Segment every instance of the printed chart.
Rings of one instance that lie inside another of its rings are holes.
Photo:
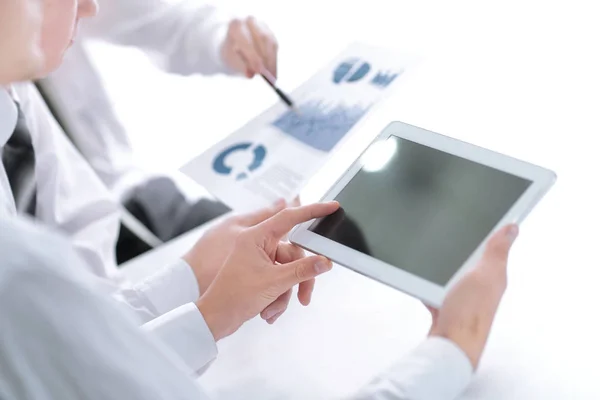
[[[252,120],[184,165],[181,170],[217,198],[238,212],[247,212],[271,205],[278,198],[290,200],[297,196],[304,187],[343,143],[355,132],[357,127],[398,85],[405,72],[413,68],[414,59],[391,50],[358,43],[354,43],[328,63],[289,95],[297,106],[297,112],[286,107],[279,101]]]
[[[344,82],[355,82],[360,80],[365,77],[371,68],[370,64],[366,62],[362,61],[358,59],[349,59],[339,64],[339,66],[334,70],[333,75],[333,82],[337,84]]]
[[[217,155],[213,162],[213,169],[217,174],[226,175],[233,175],[237,181],[248,178],[249,173],[259,168],[262,164],[265,158],[267,152],[265,147],[261,145],[255,145],[250,142],[246,142],[233,145],[225,149]],[[241,153],[244,155],[251,154],[251,160],[249,160],[248,165],[244,165],[240,167],[234,164],[233,166],[228,163],[228,158],[229,158],[237,153]]]
[[[342,104],[332,105],[319,101],[304,103],[300,108],[300,113],[298,114],[291,110],[287,111],[271,124],[276,128],[313,148],[327,152],[331,151],[340,140],[344,137],[369,109],[369,107],[355,105],[349,106]]]

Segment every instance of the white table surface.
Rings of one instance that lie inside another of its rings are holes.
[[[313,0],[296,3],[248,0],[244,6],[268,21],[281,41],[281,81],[284,87],[295,87],[349,41],[359,39],[419,52],[427,57],[425,64],[350,140],[303,193],[304,201],[317,200],[348,163],[389,121],[400,120],[537,163],[557,171],[558,183],[522,226],[522,234],[514,248],[509,265],[509,288],[502,304],[479,371],[464,399],[600,399],[598,299],[600,230],[600,158],[598,154],[600,70],[594,2],[473,1],[445,2],[372,1],[359,3]],[[429,316],[418,301],[338,266],[318,281],[312,305],[306,309],[294,303],[273,327],[260,320],[252,320],[231,337],[219,342],[219,357],[200,381],[216,399],[331,399],[348,394],[420,342],[428,328]],[[240,80],[165,77],[150,70],[145,77],[139,70],[134,78],[111,84],[119,108],[126,117],[141,159],[161,168],[176,167],[277,100],[260,82],[244,82]],[[142,277],[186,251],[201,233],[201,228],[132,262],[123,271],[133,279]],[[150,76],[165,97],[163,102],[130,94]],[[178,127],[168,135],[147,135],[148,129],[166,129],[176,123]],[[154,155],[168,142],[173,150],[159,160]],[[105,65],[104,71],[116,81],[122,72]],[[148,121],[148,112],[163,119]],[[365,16],[366,6],[378,14]],[[236,96],[218,96],[235,90]],[[197,113],[198,108],[217,111]]]

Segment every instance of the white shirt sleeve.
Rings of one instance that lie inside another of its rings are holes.
[[[88,275],[68,244],[54,236],[40,233],[27,224],[18,225],[0,218],[0,252],[3,258],[0,273],[0,356],[0,396],[4,399],[47,399],[74,400],[84,398],[90,400],[121,399],[136,400],[168,399],[195,400],[208,399],[195,382],[187,375],[179,359],[159,342],[139,329],[135,322],[108,297],[97,290],[87,279]]]
[[[166,69],[170,72],[187,75],[195,73],[210,74],[226,71],[222,62],[220,51],[225,38],[231,16],[218,10],[215,6],[195,0],[100,0],[100,9],[96,18],[82,22],[82,33],[118,44],[138,47],[162,56],[166,62]]]
[[[181,358],[187,366],[187,371],[192,375],[199,375],[217,355],[217,348],[215,340],[202,315],[194,303],[200,296],[196,278],[190,266],[183,259],[178,261],[162,269],[131,288],[117,291],[113,295],[121,304],[135,312],[142,322],[145,330],[167,346]]]
[[[465,390],[471,379],[473,372],[473,368],[469,360],[462,350],[452,342],[446,339],[438,337],[433,337],[428,339],[407,356],[393,366],[386,372],[378,377],[357,394],[350,399],[355,400],[451,400],[456,398]]]
[[[187,371],[190,375],[195,376],[200,375],[217,356],[217,346],[211,332],[202,315],[194,303],[188,303],[157,318],[145,324],[144,329],[157,339],[166,345],[176,354],[180,357],[187,367]]]
[[[162,315],[182,305],[198,300],[200,294],[196,278],[190,266],[184,261],[180,259],[174,263],[159,270],[139,283],[134,284],[131,288],[123,289],[114,294],[135,309],[140,310],[137,315],[145,322]]]

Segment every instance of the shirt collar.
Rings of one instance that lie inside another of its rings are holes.
[[[16,106],[12,97],[6,88],[0,86],[0,147],[4,146],[14,131],[17,121],[18,114]]]

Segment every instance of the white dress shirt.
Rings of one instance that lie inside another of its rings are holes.
[[[34,86],[29,83],[14,85],[11,96],[4,88],[0,90],[0,148],[4,145],[12,133],[16,123],[16,110],[13,99],[17,100],[26,118],[36,156],[35,170],[37,187],[37,201],[36,218],[43,224],[58,230],[70,239],[79,256],[84,262],[79,265],[97,276],[96,285],[106,293],[113,295],[123,307],[135,312],[141,324],[177,352],[186,360],[191,373],[198,373],[216,354],[216,346],[202,316],[193,303],[200,295],[196,279],[191,269],[184,261],[180,260],[158,272],[144,281],[132,286],[114,279],[116,271],[114,252],[119,213],[118,206],[98,178],[64,135],[49,113]],[[16,212],[4,166],[0,162],[0,218],[15,217]]]
[[[118,288],[108,279],[114,272],[114,242],[118,225],[118,211],[115,201],[66,139],[31,84],[16,85],[15,95],[27,117],[36,154],[36,177],[38,184],[37,215],[47,224],[60,230],[73,241],[77,256],[63,240],[34,231],[30,226],[7,221],[6,217],[14,216],[14,205],[4,169],[0,167],[0,252],[1,256],[0,281],[0,397],[4,399],[165,399],[202,399],[203,395],[186,375],[201,371],[217,353],[216,345],[202,316],[193,303],[199,295],[193,272],[182,260],[131,288]],[[225,19],[217,15],[214,8],[185,1],[172,5],[160,0],[102,0],[99,18],[86,29],[90,35],[99,35],[116,43],[139,46],[165,55],[167,70],[184,74],[225,72],[220,62],[219,49],[226,32]],[[132,170],[130,185],[144,176],[130,161],[130,146],[124,131],[116,119],[95,73],[81,48],[76,46],[63,69],[51,78],[65,103],[61,111],[82,136],[76,141],[103,181],[112,188]],[[442,339],[430,339],[388,373],[368,386],[357,398],[384,399],[452,399],[465,387],[471,377],[471,368],[464,354],[451,343]],[[6,142],[16,124],[16,110],[5,90],[0,90],[0,147]],[[72,61],[84,79],[78,79],[68,64]],[[148,334],[144,336],[135,326],[141,319]],[[118,303],[106,299],[106,293],[111,293]],[[138,320],[123,313],[134,310]]]
[[[57,228],[71,239],[88,266],[98,275],[111,277],[116,275],[115,247],[120,221],[119,206],[82,157],[68,140],[54,119],[34,86],[28,82],[13,85],[13,97],[19,104],[30,133],[35,153],[35,167],[37,198],[35,214],[37,219],[50,226]]]
[[[126,399],[130,400],[169,399],[207,399],[190,378],[182,361],[158,340],[140,331],[134,316],[124,311],[97,287],[93,275],[86,271],[66,240],[47,233],[42,233],[32,225],[0,218],[0,252],[2,256],[0,272],[0,397],[4,400],[37,400]]]
[[[103,399],[202,398],[180,371],[193,375],[201,372],[217,354],[216,344],[201,314],[192,302],[199,297],[196,281],[189,266],[181,260],[130,288],[117,288],[112,280],[100,276],[104,270],[90,266],[103,257],[82,239],[73,241],[77,255],[63,241],[36,232],[30,227],[14,222],[14,204],[3,166],[0,170],[0,255],[0,333],[0,399],[73,399],[78,398]],[[454,399],[468,383],[472,372],[468,359],[456,346],[444,339],[430,339],[357,395],[359,399]],[[36,175],[41,195],[62,196],[53,176],[68,167],[65,175],[77,170],[84,194],[77,202],[84,209],[100,202],[110,221],[114,218],[109,195],[89,196],[89,192],[101,185],[63,136],[56,124],[52,122],[31,85],[21,85],[15,90],[26,115],[31,108],[39,110],[30,126],[37,158]],[[2,89],[0,93],[0,148],[10,136],[16,122],[16,111],[10,96]],[[66,233],[71,239],[68,204],[50,200],[48,204],[65,209],[63,214],[45,210],[50,225]],[[153,349],[154,344],[177,354],[180,365],[175,368]],[[149,337],[141,336],[123,314],[137,315]],[[82,238],[99,225],[89,226],[75,224],[83,233]],[[109,292],[118,302],[108,302],[105,298]],[[52,219],[52,215],[64,215],[63,219]],[[38,146],[49,146],[38,152]],[[38,197],[38,203],[44,203],[43,197]]]
[[[81,261],[66,241],[21,221],[0,218],[0,253],[2,257],[0,272],[0,395],[3,400],[24,399],[141,399],[207,399],[206,395],[192,381],[180,359],[152,335],[144,335],[136,326],[133,318],[102,292],[95,283],[96,278],[80,265]],[[399,400],[449,400],[455,398],[465,389],[473,371],[467,357],[454,344],[444,339],[434,338],[428,340],[361,391],[352,399]]]
[[[85,38],[101,39],[119,45],[135,46],[158,57],[165,71],[181,74],[200,74],[228,73],[221,59],[220,50],[228,29],[228,23],[232,17],[212,6],[196,0],[99,0],[99,14],[94,18],[81,22],[80,38],[67,53],[61,67],[42,82],[45,93],[73,141],[106,186],[118,197],[125,197],[129,190],[157,173],[143,169],[134,163],[132,148],[127,133],[119,120],[108,96],[98,72],[90,60],[85,45]]]
[[[13,100],[6,90],[0,86],[0,148],[6,143],[12,134],[17,124],[17,110]],[[0,216],[13,214],[16,209],[14,202],[13,196],[8,196],[2,195],[2,192],[6,192],[10,186],[6,172],[2,166],[0,166]]]

